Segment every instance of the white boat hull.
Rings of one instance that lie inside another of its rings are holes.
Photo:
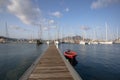
[[[89,43],[82,41],[81,40],[79,44],[85,45]]]
[[[113,42],[112,41],[109,41],[105,42],[98,42],[101,44],[113,44]]]
[[[89,44],[98,44],[98,42],[92,42]]]

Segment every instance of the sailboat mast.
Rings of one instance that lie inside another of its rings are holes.
[[[55,34],[55,40],[58,40],[58,26],[56,24],[56,34],[55,32],[56,36]]]
[[[119,39],[118,36],[118,26],[117,29],[117,39]]]
[[[107,40],[107,25],[108,27],[107,23],[105,23],[106,29],[106,42]]]
[[[9,37],[8,30],[7,22],[5,23],[6,31],[6,37]]]
[[[93,39],[95,42],[95,28],[94,31],[94,39]]]
[[[42,36],[42,27],[40,23],[40,40]]]
[[[83,40],[84,42],[85,34],[85,30],[83,33]]]

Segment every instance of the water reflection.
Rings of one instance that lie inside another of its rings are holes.
[[[19,78],[27,69],[36,59],[37,58],[47,49],[47,45],[43,44],[38,47],[36,47],[36,44],[0,44],[0,64],[1,62],[0,67],[0,80],[18,80]]]
[[[120,80],[120,75],[119,77],[120,73],[120,45],[113,44],[111,45],[85,45],[73,44],[73,47],[68,46],[68,44],[63,44],[59,46],[59,47],[61,51],[66,51],[64,50],[70,48],[78,53],[78,56],[76,58],[78,62],[78,64],[74,67],[83,79],[84,80]]]

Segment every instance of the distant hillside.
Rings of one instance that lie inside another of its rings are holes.
[[[0,36],[0,40],[2,38],[9,41],[14,41],[18,40],[18,39],[5,37],[4,36]]]

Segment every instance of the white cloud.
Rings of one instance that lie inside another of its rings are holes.
[[[69,8],[66,8],[65,11],[68,12],[69,12]]]
[[[51,13],[51,15],[56,17],[59,18],[62,16],[62,15],[63,14],[58,11]]]
[[[120,2],[120,0],[98,0],[94,1],[91,5],[92,10],[93,9],[96,9],[106,7],[112,4]]]
[[[56,22],[53,20],[49,20],[49,24],[54,24]]]
[[[0,0],[0,8],[4,7],[7,3],[8,5],[8,0]]]
[[[12,30],[16,30],[27,31],[27,30],[20,27],[16,25],[10,25],[10,27]]]
[[[0,0],[0,8],[3,7],[4,7],[11,2],[8,1],[10,0]]]
[[[56,28],[55,24],[56,26],[56,22],[52,19],[48,21],[49,24],[48,29],[55,29]]]
[[[40,20],[37,20],[41,17],[39,17],[41,12],[39,8],[34,7],[32,3],[31,4],[30,0],[10,0],[11,2],[12,3],[7,6],[8,11],[20,19],[23,23],[28,24],[33,24],[38,21]]]
[[[11,2],[8,0],[0,0],[0,12],[6,11],[6,5],[7,5]]]

